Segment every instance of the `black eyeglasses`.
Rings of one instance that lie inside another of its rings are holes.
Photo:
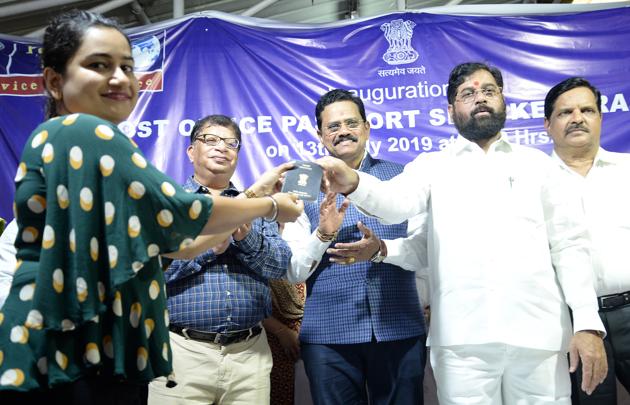
[[[213,134],[202,134],[195,137],[194,141],[199,141],[209,146],[214,146],[218,145],[222,140],[226,146],[231,149],[239,149],[240,141],[236,138],[223,138],[217,135]]]

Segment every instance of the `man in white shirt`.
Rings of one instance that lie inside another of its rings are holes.
[[[592,241],[593,280],[599,303],[599,314],[607,330],[607,335],[604,342],[610,368],[607,378],[589,397],[574,388],[573,403],[584,405],[617,405],[616,377],[630,392],[630,185],[630,155],[605,151],[600,145],[600,139],[602,118],[600,92],[585,79],[574,77],[565,80],[553,87],[547,95],[545,102],[545,127],[554,141],[554,150],[552,157],[569,176],[574,186],[581,191],[587,227]],[[578,372],[574,387],[582,383]]]
[[[501,132],[506,118],[502,76],[498,70],[481,63],[464,63],[454,68],[449,77],[448,93],[449,113],[460,135],[454,143],[441,152],[420,155],[397,177],[384,182],[353,170],[330,156],[317,161],[325,168],[325,184],[329,190],[347,194],[351,201],[367,212],[389,223],[396,223],[422,212],[429,214],[428,250],[431,279],[431,362],[434,369],[441,404],[570,404],[570,386],[566,351],[570,353],[570,370],[575,370],[580,359],[584,365],[583,390],[590,394],[606,375],[607,367],[601,338],[604,328],[597,314],[597,300],[593,290],[587,236],[578,199],[567,185],[563,174],[543,152],[509,143]],[[567,304],[573,311],[573,332]]]

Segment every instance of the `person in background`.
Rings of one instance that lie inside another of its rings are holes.
[[[301,202],[286,194],[240,200],[189,194],[149,163],[135,144],[115,126],[126,119],[136,105],[138,90],[130,41],[114,21],[92,12],[73,10],[53,18],[45,31],[42,51],[43,79],[49,97],[47,115],[51,119],[37,127],[26,142],[16,174],[16,270],[10,293],[0,313],[0,391],[2,403],[135,404],[142,401],[143,387],[156,376],[171,376],[168,385],[174,385],[168,330],[169,319],[159,255],[177,258],[193,257],[224,240],[239,226],[261,216],[280,221],[291,221],[301,213]]]
[[[607,331],[604,341],[609,369],[606,379],[589,396],[578,388],[583,384],[582,372],[573,374],[573,403],[583,405],[617,405],[617,378],[630,393],[630,272],[628,268],[630,261],[630,187],[628,183],[630,176],[630,154],[609,152],[600,146],[602,118],[600,91],[584,78],[571,77],[550,88],[545,100],[545,128],[554,141],[553,159],[569,175],[568,181],[580,190],[592,247],[591,253],[594,285],[598,297],[599,315]]]
[[[355,169],[329,155],[316,161],[324,168],[326,191],[344,194],[361,209],[387,223],[397,223],[418,214],[428,214],[428,265],[431,272],[431,359],[441,404],[570,404],[569,370],[574,371],[581,360],[584,369],[581,389],[590,394],[606,375],[607,365],[602,342],[604,327],[597,314],[597,300],[593,290],[588,238],[578,197],[563,174],[544,153],[534,149],[511,144],[501,132],[506,118],[502,76],[499,70],[482,63],[470,62],[458,65],[450,73],[447,93],[449,113],[459,133],[457,140],[442,151],[420,155],[399,175],[386,182]],[[570,323],[569,306],[573,312],[573,331]]]
[[[295,396],[295,367],[300,355],[299,333],[304,311],[304,306],[306,291],[305,283],[292,284],[285,280],[270,280],[273,310],[272,315],[263,322],[267,335],[273,358],[273,366],[271,372],[271,405],[293,405]]]

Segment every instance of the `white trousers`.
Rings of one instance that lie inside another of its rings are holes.
[[[500,405],[541,405],[545,404],[570,405],[571,390],[567,357],[565,353],[516,347],[498,343],[493,344],[450,346],[431,346],[430,357],[437,384],[439,403],[443,405],[467,404]]]
[[[272,357],[264,328],[259,335],[247,341],[223,346],[214,343],[190,340],[171,332],[170,336],[173,355],[173,365],[177,386],[172,388],[166,388],[166,380],[163,376],[150,383],[148,405],[193,405],[197,404],[230,405],[268,405],[270,400],[270,374],[272,366]]]

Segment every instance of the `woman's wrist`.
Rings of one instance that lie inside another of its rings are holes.
[[[270,199],[272,204],[271,211],[270,215],[263,217],[263,219],[269,222],[274,222],[278,219],[279,209],[278,204],[276,200],[273,196],[266,196],[264,197]]]

